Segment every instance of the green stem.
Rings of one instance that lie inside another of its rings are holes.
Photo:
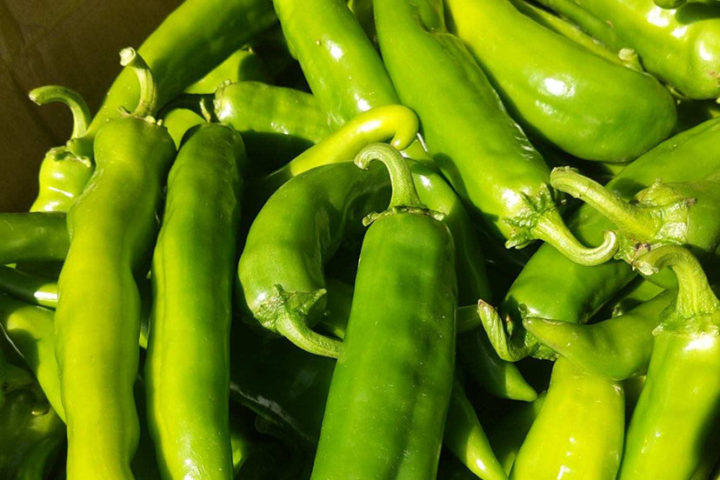
[[[212,105],[213,94],[180,94],[157,111],[157,119],[164,119],[173,111],[177,109],[183,109],[188,110],[204,118],[209,122],[213,120],[206,115],[211,115],[214,113],[212,107],[208,112],[208,102]]]
[[[678,279],[678,291],[675,312],[681,317],[686,319],[700,315],[712,313],[720,309],[720,303],[711,288],[702,267],[696,258],[686,249],[679,246],[671,245],[657,248],[649,251],[641,256],[634,264],[635,268],[645,275],[655,273],[663,268],[668,267],[672,269]]]
[[[70,138],[76,138],[84,135],[91,120],[91,115],[87,104],[79,93],[69,88],[55,85],[49,85],[36,88],[29,92],[29,98],[36,104],[41,106],[48,103],[57,102],[62,103],[70,109],[73,119],[73,128]]]
[[[279,333],[301,349],[313,354],[334,358],[338,358],[342,348],[342,342],[317,333],[307,326],[305,317],[288,310],[286,315],[281,316],[276,323],[276,329]]]
[[[120,51],[121,63],[122,66],[132,68],[136,75],[140,86],[140,94],[138,104],[136,108],[132,113],[133,116],[142,117],[150,116],[154,114],[157,106],[157,87],[150,68],[141,56],[131,47],[127,47]]]
[[[381,143],[377,143],[369,145],[361,150],[356,156],[354,161],[356,165],[363,169],[367,169],[371,161],[377,160],[383,163],[388,170],[389,175],[392,188],[392,193],[389,205],[389,209],[397,207],[425,208],[420,200],[413,180],[412,173],[408,164],[397,149],[387,144]]]
[[[582,175],[570,167],[558,167],[551,172],[550,180],[553,187],[583,201],[598,211],[612,222],[620,229],[642,241],[651,241],[656,237],[659,227],[649,213],[636,206],[632,205],[593,180]]]
[[[611,231],[605,231],[603,243],[597,247],[593,248],[586,247],[579,242],[569,230],[556,210],[544,213],[532,228],[532,232],[535,238],[547,242],[572,261],[581,265],[592,266],[606,262],[612,258],[618,249],[618,242],[616,234]]]

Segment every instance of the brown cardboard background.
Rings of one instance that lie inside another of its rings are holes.
[[[118,51],[125,46],[139,47],[144,39],[181,0],[112,0],[0,0],[0,211],[26,211],[37,193],[37,170],[44,154],[50,147],[60,145],[66,141],[72,126],[69,111],[62,105],[35,106],[27,97],[27,92],[35,87],[48,84],[60,84],[78,90],[85,98],[93,112],[97,109],[105,92],[120,69]]]

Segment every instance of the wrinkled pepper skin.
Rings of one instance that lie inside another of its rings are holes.
[[[337,356],[337,342],[310,331],[324,310],[325,287],[323,265],[337,249],[345,236],[358,236],[361,219],[387,202],[389,182],[386,172],[377,167],[366,172],[349,163],[341,163],[316,168],[288,181],[273,194],[256,217],[250,229],[238,265],[239,292],[248,308],[261,325],[288,338],[302,348],[318,354]]]
[[[510,478],[514,480],[554,480],[558,479],[615,480],[620,463],[624,436],[624,393],[620,384],[577,368],[570,361],[560,358],[555,363],[549,388],[541,409],[517,455]]]
[[[445,31],[442,4],[436,0],[409,2],[402,0],[377,0],[374,5],[376,24],[383,58],[403,103],[414,109],[420,118],[426,142],[435,162],[462,198],[484,216],[493,231],[507,240],[506,246],[520,248],[539,238],[557,246],[576,261],[588,264],[605,261],[611,256],[616,245],[611,234],[597,249],[585,249],[568,231],[558,213],[548,186],[549,170],[539,153],[534,149],[519,126],[508,116],[502,103],[483,72],[458,38]],[[434,71],[432,76],[425,75],[427,71]]]
[[[66,219],[66,214],[59,212],[35,212],[31,213],[0,213],[0,220],[0,261],[1,265],[18,262],[63,261],[69,248],[69,243]]]
[[[163,105],[224,61],[233,52],[241,47],[256,34],[269,27],[276,19],[269,0],[189,0],[179,5],[144,42],[138,50],[157,78],[158,107]],[[95,135],[108,120],[118,118],[120,106],[130,111],[136,108],[141,94],[133,72],[129,69],[124,69],[115,80],[107,93],[102,105],[90,124],[87,132],[72,149],[90,157],[92,153],[92,141]]]
[[[618,381],[646,374],[653,346],[653,331],[659,324],[662,312],[672,304],[676,295],[676,291],[668,291],[620,316],[589,325],[581,325],[573,323],[528,317],[523,322],[524,327],[539,339],[539,341],[582,369]]]
[[[661,325],[654,332],[655,338],[647,378],[629,426],[619,480],[646,478],[662,480],[678,480],[690,478],[703,461],[706,446],[719,419],[720,387],[720,302],[711,290],[701,266],[688,250],[675,246],[664,246],[649,251],[638,259],[635,265],[639,270],[658,270],[664,267],[670,267],[678,278],[678,290],[674,306],[661,315]]]
[[[535,317],[577,323],[584,323],[616,293],[633,279],[635,274],[626,262],[614,261],[591,267],[575,264],[549,245],[542,245],[531,258],[513,283],[504,300],[502,310],[505,318],[495,317],[494,321],[484,324],[488,335],[501,357],[507,360],[517,360],[529,354],[541,358],[554,357],[553,353],[539,346],[533,337],[525,332],[521,324],[522,318]],[[720,120],[713,119],[668,139],[624,168],[606,187],[627,201],[639,191],[660,179],[664,182],[686,182],[702,180],[720,168],[720,157],[714,154],[720,147]],[[589,206],[582,206],[568,223],[578,237],[589,242],[598,241],[604,231],[613,225]],[[513,330],[509,349],[500,345],[504,340],[507,321]],[[692,168],[688,168],[687,158],[694,159]],[[497,335],[503,337],[498,343]]]
[[[175,154],[174,144],[166,129],[145,116],[154,109],[149,95],[135,113],[107,122],[98,133],[94,143],[95,170],[86,189],[69,211],[67,220],[71,238],[70,248],[59,278],[59,300],[55,320],[58,364],[60,368],[62,395],[68,429],[68,480],[79,480],[87,478],[131,479],[130,465],[138,440],[138,421],[132,389],[138,369],[140,317],[140,296],[134,274],[140,269],[151,250],[156,231],[156,216],[166,175]],[[142,83],[151,82],[151,76],[134,51],[127,49],[120,54],[124,64],[134,66]],[[144,84],[144,92],[152,92],[152,85]]]
[[[457,298],[452,237],[446,225],[434,218],[419,203],[408,167],[398,152],[387,145],[373,145],[362,151],[355,162],[366,169],[371,160],[380,159],[389,167],[393,190],[390,209],[377,215],[364,238],[346,338],[333,375],[312,475],[312,480],[369,478],[378,479],[434,479],[437,471],[445,417],[452,389],[455,341],[455,313]]]
[[[670,134],[676,122],[675,102],[667,90],[651,75],[635,71],[599,57],[569,39],[546,28],[519,12],[508,0],[446,0],[446,5],[458,36],[465,42],[488,76],[512,114],[523,126],[571,154],[582,159],[610,162],[622,162],[631,160],[653,147]]]
[[[148,420],[163,478],[232,479],[232,466],[228,412],[229,376],[229,343],[233,285],[242,180],[239,172],[245,162],[245,148],[240,134],[229,127],[207,123],[192,130],[180,150],[168,176],[164,217],[154,252],[152,273],[154,300],[145,370],[148,413]],[[168,375],[173,368],[182,371],[182,375]]]
[[[617,50],[632,49],[637,53],[645,70],[676,88],[682,95],[696,99],[707,99],[720,97],[720,83],[718,79],[718,63],[720,59],[720,9],[714,5],[686,5],[677,9],[663,9],[655,5],[653,0],[582,0],[539,0],[540,3],[575,22],[582,28],[603,42]]]

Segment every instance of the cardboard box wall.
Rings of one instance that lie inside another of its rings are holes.
[[[138,47],[171,10],[180,4],[182,0],[0,0],[0,211],[26,211],[37,193],[37,171],[45,152],[51,147],[65,144],[72,127],[70,114],[66,107],[56,104],[39,107],[29,100],[27,94],[31,89],[41,85],[56,84],[68,86],[80,92],[89,104],[92,112],[96,111],[105,93],[120,70],[118,51],[125,46]]]

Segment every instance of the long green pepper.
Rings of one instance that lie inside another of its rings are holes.
[[[545,240],[574,261],[587,265],[602,263],[611,258],[616,248],[615,234],[608,232],[601,245],[593,249],[586,248],[569,232],[557,210],[549,186],[549,171],[542,158],[529,142],[521,129],[507,114],[499,98],[483,72],[458,38],[445,30],[442,2],[438,0],[423,0],[412,2],[401,0],[378,0],[374,3],[376,23],[383,58],[403,102],[415,110],[421,120],[423,133],[434,160],[461,197],[481,213],[494,231],[507,240],[506,246],[522,248],[535,239]]]
[[[197,127],[181,147],[169,174],[163,222],[155,248],[152,271],[154,303],[145,368],[148,420],[163,478],[229,479],[233,476],[228,413],[229,375],[229,343],[233,284],[242,181],[240,174],[245,162],[245,151],[241,135],[226,125],[208,124]],[[180,369],[181,375],[167,374],[174,369]]]
[[[155,123],[149,115],[154,111],[156,95],[151,72],[132,48],[121,51],[122,63],[136,71],[143,95],[138,109],[132,114],[108,122],[98,133],[94,143],[95,170],[88,186],[68,212],[68,227],[71,237],[70,249],[59,278],[59,300],[55,321],[58,361],[68,429],[68,453],[67,472],[69,480],[83,480],[87,478],[131,479],[130,465],[138,440],[138,420],[133,397],[133,387],[138,368],[140,317],[140,296],[134,274],[142,265],[155,237],[156,215],[166,174],[175,153],[174,144],[166,129]]]
[[[355,161],[366,169],[371,160],[380,159],[389,169],[393,190],[389,209],[370,218],[372,225],[364,238],[346,338],[334,372],[312,475],[313,480],[348,478],[432,480],[436,476],[445,416],[452,388],[455,334],[456,283],[452,237],[447,227],[421,205],[414,188],[409,168],[398,152],[386,145],[372,145],[363,150]]]

